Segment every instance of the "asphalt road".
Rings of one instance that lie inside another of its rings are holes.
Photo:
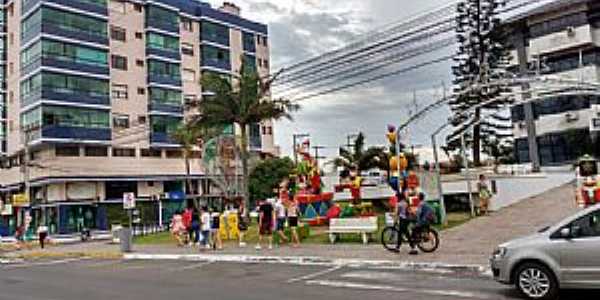
[[[304,266],[265,264],[240,264],[170,261],[112,261],[71,259],[52,261],[22,262],[11,264],[0,264],[0,300],[87,300],[122,299],[143,300],[166,299],[209,299],[230,300],[254,299],[258,300],[303,299],[347,300],[352,299],[397,299],[401,300],[426,299],[430,300],[445,299],[520,299],[512,288],[497,284],[491,280],[466,274],[419,273],[396,270],[366,269],[344,267]],[[578,299],[580,293],[590,299],[598,298],[588,292],[568,292],[563,299]]]

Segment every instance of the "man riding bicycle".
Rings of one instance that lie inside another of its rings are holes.
[[[418,196],[419,200],[419,203],[416,209],[416,215],[415,213],[416,221],[414,228],[413,226],[411,237],[409,240],[409,242],[411,249],[409,253],[411,255],[417,255],[418,253],[415,247],[415,241],[418,241],[421,234],[424,229],[426,229],[434,222],[435,216],[434,210],[426,203],[425,198],[425,194],[421,192]]]

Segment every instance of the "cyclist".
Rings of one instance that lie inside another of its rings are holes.
[[[415,241],[418,241],[422,230],[428,228],[433,221],[435,217],[434,210],[426,203],[425,198],[425,194],[421,192],[418,196],[419,198],[419,202],[416,213],[416,223],[413,228],[411,237],[410,242],[411,250],[408,254],[417,256],[418,252],[415,248]]]

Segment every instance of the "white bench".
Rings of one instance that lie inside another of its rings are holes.
[[[339,234],[353,233],[357,234],[361,234],[362,238],[364,244],[367,244],[369,240],[369,236],[374,233],[378,230],[378,217],[368,217],[364,218],[357,218],[331,219],[330,221],[328,233],[329,233],[330,242],[334,244]]]

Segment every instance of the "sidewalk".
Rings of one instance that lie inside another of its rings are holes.
[[[285,246],[271,250],[256,251],[252,244],[245,248],[239,248],[230,243],[224,251],[214,251],[201,252],[195,248],[188,247],[180,248],[174,245],[134,245],[134,254],[171,255],[163,257],[185,258],[185,255],[195,255],[196,258],[216,255],[220,257],[246,259],[255,259],[259,257],[295,259],[339,260],[360,261],[385,261],[393,263],[415,263],[446,264],[464,266],[487,266],[489,256],[497,245],[514,238],[532,233],[545,226],[550,225],[577,211],[573,198],[573,184],[567,184],[505,208],[487,217],[481,217],[462,225],[442,232],[440,248],[434,254],[421,254],[417,256],[408,256],[406,247],[400,254],[389,253],[379,244],[362,245],[354,244],[319,245],[318,244],[304,245],[297,249]],[[51,247],[43,252],[47,255],[58,255],[65,253],[84,255],[90,253],[98,255],[105,254],[118,255],[119,247],[102,242],[94,242]],[[39,249],[11,252],[9,256],[26,256],[32,253],[39,253]]]

